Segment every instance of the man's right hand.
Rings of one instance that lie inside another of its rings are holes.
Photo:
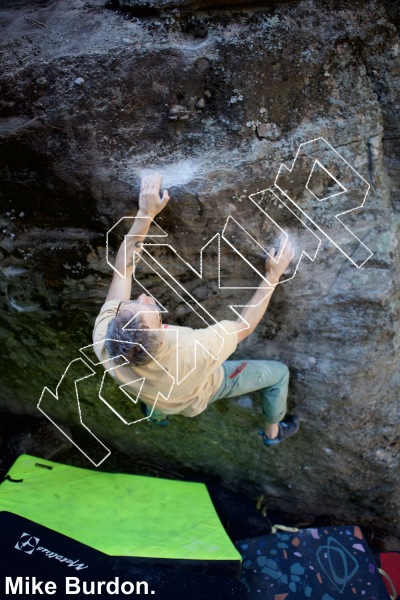
[[[273,247],[269,252],[269,257],[265,260],[266,278],[271,285],[276,285],[279,281],[280,278],[286,270],[294,256],[295,252],[288,238],[281,237],[277,253]]]
[[[162,174],[155,172],[147,175],[142,178],[139,199],[139,209],[136,216],[141,218],[135,218],[133,223],[128,233],[125,237],[117,253],[114,270],[113,277],[106,300],[117,300],[121,301],[130,299],[132,284],[132,276],[135,266],[135,259],[141,251],[143,241],[149,230],[152,220],[165,206],[169,200],[168,190],[165,190],[162,197],[160,197],[160,188],[162,181]]]
[[[162,181],[162,177],[161,173],[155,172],[146,175],[142,178],[139,199],[139,211],[138,216],[145,216],[153,218],[160,212],[161,212],[169,200],[168,190],[164,190],[162,197],[160,199],[160,189]]]

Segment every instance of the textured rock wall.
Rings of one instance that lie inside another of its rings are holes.
[[[2,411],[38,416],[37,402],[45,385],[54,390],[68,363],[78,356],[79,348],[90,343],[93,321],[106,295],[111,273],[105,259],[105,233],[113,224],[136,209],[139,177],[144,168],[160,168],[173,199],[157,221],[168,233],[168,241],[193,267],[199,266],[199,249],[223,228],[229,215],[252,230],[262,243],[268,234],[248,196],[272,185],[282,162],[290,166],[300,144],[322,136],[372,185],[366,203],[348,223],[374,255],[360,270],[325,239],[314,262],[303,259],[296,277],[276,290],[269,312],[255,334],[237,349],[237,358],[277,358],[287,363],[291,371],[290,406],[303,417],[301,434],[269,453],[257,437],[262,412],[256,396],[218,403],[196,419],[174,418],[167,430],[154,429],[146,423],[127,427],[97,399],[89,379],[81,384],[82,416],[89,427],[105,444],[146,460],[190,472],[216,476],[232,487],[266,494],[270,506],[311,514],[333,513],[340,519],[367,522],[400,535],[399,440],[399,287],[398,218],[400,202],[399,100],[399,14],[395,1],[308,1],[233,5],[230,1],[213,10],[208,2],[159,2],[151,5],[131,0],[117,3],[39,0],[35,3],[5,2],[1,10],[0,185],[1,217],[1,340],[5,365],[1,379],[0,404]],[[202,282],[163,250],[153,251],[215,315],[227,317],[216,283],[214,248]],[[257,274],[222,245],[222,284],[229,286],[256,286]],[[185,305],[171,305],[165,289],[157,295],[175,313],[175,322],[199,325]],[[305,232],[291,221],[286,225],[300,249]],[[251,294],[231,291],[223,294],[224,306]],[[72,427],[74,407],[59,411],[66,425]],[[246,249],[253,265],[261,267],[262,259],[255,248]],[[143,283],[154,291],[158,279],[142,272]],[[317,200],[314,207],[319,220],[327,213]]]

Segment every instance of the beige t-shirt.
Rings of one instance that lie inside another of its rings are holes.
[[[162,343],[151,361],[147,365],[136,366],[129,364],[113,368],[108,372],[119,382],[126,385],[126,389],[138,396],[140,400],[152,405],[156,402],[155,408],[167,414],[182,414],[189,417],[193,417],[205,410],[210,399],[220,387],[223,377],[222,363],[233,353],[237,346],[236,322],[225,320],[203,329],[193,329],[186,327],[167,325],[162,326]],[[111,300],[104,304],[96,320],[93,333],[94,350],[101,363],[109,361],[104,342],[109,322],[114,318],[119,304],[119,300]],[[108,369],[115,363],[109,362],[104,367]]]

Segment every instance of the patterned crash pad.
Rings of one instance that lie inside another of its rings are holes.
[[[247,587],[249,600],[264,598],[271,600],[335,600],[339,598],[373,600],[388,600],[389,597],[371,552],[358,526],[342,526],[301,530],[296,533],[281,532],[240,541],[235,544],[242,556],[242,581]]]

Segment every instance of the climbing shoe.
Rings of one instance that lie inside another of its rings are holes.
[[[146,417],[150,417],[148,419],[149,422],[154,424],[158,426],[167,426],[169,421],[168,420],[168,416],[164,414],[164,417],[158,418],[154,418],[150,416],[150,413],[151,409],[147,407],[147,406],[144,402],[140,401],[140,405],[141,411]]]
[[[291,415],[279,422],[278,425],[279,430],[276,438],[271,439],[266,436],[264,431],[259,431],[259,434],[263,436],[264,444],[268,447],[274,446],[280,443],[289,437],[297,433],[299,429],[300,423],[300,418],[296,415]]]
[[[152,423],[158,426],[167,426],[169,422],[168,417],[169,416],[165,416],[165,418],[161,419],[154,419],[150,417],[149,420]]]

